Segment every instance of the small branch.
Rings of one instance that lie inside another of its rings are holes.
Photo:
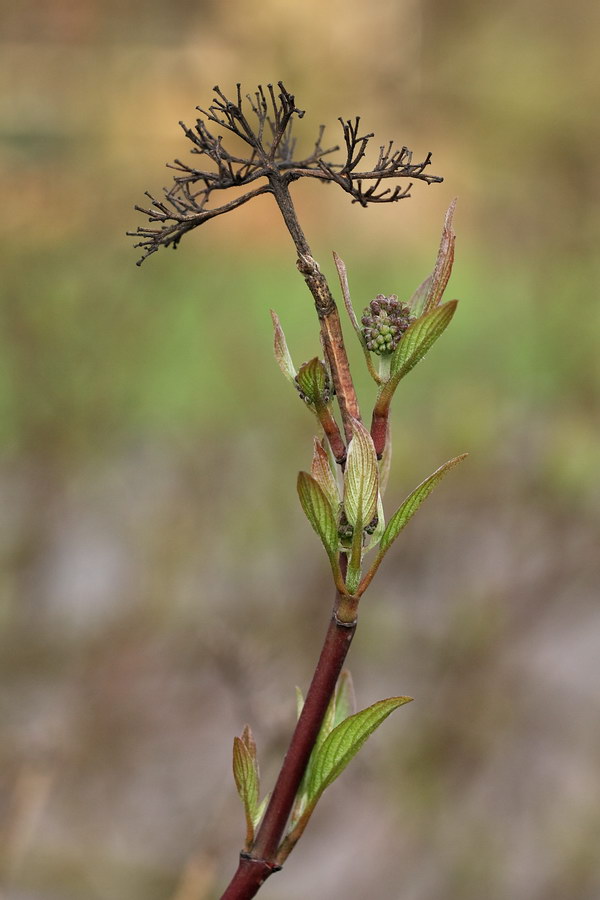
[[[310,247],[298,221],[292,199],[288,187],[273,179],[272,190],[298,254],[297,266],[312,294],[320,323],[322,341],[326,357],[329,364],[341,414],[347,442],[352,438],[351,418],[360,419],[360,412],[345,348],[339,313],[326,279],[310,252]]]
[[[221,900],[248,900],[254,896],[266,879],[277,870],[276,856],[297,792],[356,629],[356,606],[338,595],[335,609],[328,628],[322,650],[309,689],[278,778],[251,852],[241,855],[239,866]]]
[[[163,204],[153,199],[156,210],[143,208],[138,206],[134,207],[147,215],[150,222],[173,222],[160,229],[152,229],[139,227],[136,232],[126,232],[131,236],[138,236],[143,238],[133,246],[144,249],[144,256],[135,264],[140,265],[146,257],[157,251],[162,246],[171,246],[176,247],[184,234],[206,221],[224,213],[236,209],[255,197],[270,192],[269,186],[265,185],[217,208],[202,210],[196,214],[180,215],[168,211]]]

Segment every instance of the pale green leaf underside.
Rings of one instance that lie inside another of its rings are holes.
[[[256,829],[260,822],[264,814],[267,805],[271,795],[268,793],[263,799],[256,807],[252,816],[253,827]]]
[[[338,509],[340,501],[338,486],[336,479],[332,471],[328,454],[321,443],[315,437],[314,442],[314,450],[311,471],[312,476],[318,483],[329,501],[331,506],[334,511]]]
[[[306,786],[308,798],[307,805],[310,809],[314,806],[325,789],[337,778],[359,750],[368,737],[394,710],[412,699],[408,697],[396,697],[380,701],[365,709],[347,718],[334,728],[320,747],[311,766],[310,778]]]
[[[329,501],[318,483],[312,476],[305,472],[300,472],[298,476],[297,487],[299,498],[303,509],[311,525],[320,538],[330,558],[337,551],[338,543],[337,523]]]
[[[356,703],[353,684],[351,675],[349,669],[344,669],[340,675],[336,691],[335,714],[334,726],[338,725],[344,720],[354,714],[356,710]]]
[[[236,787],[244,808],[248,831],[247,838],[251,841],[254,825],[254,821],[258,805],[259,791],[259,784],[255,761],[243,741],[238,737],[234,737],[233,752],[233,771]]]
[[[375,451],[370,434],[360,422],[353,420],[353,437],[349,444],[344,481],[344,509],[348,520],[355,528],[360,523],[362,527],[366,526],[374,517],[377,508],[378,486],[378,465]]]
[[[274,351],[276,360],[283,375],[293,384],[295,384],[295,380],[296,371],[291,358],[283,330],[280,324],[279,316],[271,309],[271,314],[274,330]]]

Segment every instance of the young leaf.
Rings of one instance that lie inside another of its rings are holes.
[[[254,820],[258,805],[259,789],[259,779],[255,753],[255,747],[254,742],[249,746],[244,739],[246,735],[246,728],[241,738],[234,736],[233,751],[233,773],[236,787],[244,808],[246,823],[246,848],[250,847],[254,838]]]
[[[299,498],[303,509],[311,525],[320,538],[328,554],[333,554],[337,551],[339,540],[338,542],[337,524],[333,509],[326,495],[315,478],[305,472],[300,472],[298,476],[297,487]]]
[[[309,403],[313,405],[321,403],[327,403],[329,390],[328,385],[329,378],[326,368],[322,361],[316,357],[302,365],[298,371],[296,378],[298,386]]]
[[[442,296],[449,280],[452,269],[454,257],[454,249],[456,236],[452,227],[452,221],[457,201],[456,197],[451,203],[446,213],[439,250],[434,270],[431,277],[431,281],[424,305],[424,312],[426,313],[435,308],[440,304]]]
[[[429,313],[416,320],[407,330],[392,357],[391,366],[391,377],[380,389],[375,406],[373,416],[373,424],[378,419],[385,420],[394,393],[399,383],[425,355],[433,344],[446,328],[455,312],[458,301],[453,300],[438,307]]]
[[[333,255],[339,278],[345,306],[352,325],[357,335],[362,348],[369,373],[376,383],[381,384],[383,379],[376,371],[361,328],[355,314],[350,295],[346,267],[344,263],[334,250]]]
[[[396,512],[390,519],[384,531],[380,541],[378,554],[373,564],[361,583],[357,591],[357,595],[361,596],[369,585],[385,554],[400,532],[407,524],[419,507],[445,475],[451,469],[464,459],[468,454],[464,453],[448,461],[440,467],[419,485],[404,501]]]
[[[359,421],[352,419],[353,435],[348,448],[346,467],[344,475],[344,510],[349,523],[356,529],[361,529],[371,521],[376,513],[378,492],[378,468],[377,459],[372,439],[369,433]]]
[[[450,469],[454,467],[469,454],[464,453],[450,460],[441,466],[418,486],[406,499],[390,520],[385,530],[380,543],[380,553],[385,553],[419,507]]]
[[[296,371],[289,352],[286,340],[278,315],[272,310],[270,310],[274,329],[274,351],[276,360],[283,375],[295,386],[295,381]]]
[[[426,354],[445,329],[453,317],[458,301],[454,300],[437,307],[419,318],[408,328],[393,355],[391,360],[390,381],[394,380],[396,385]]]
[[[296,796],[290,819],[290,831],[294,828],[306,808],[307,798],[306,786],[311,776],[312,764],[318,754],[318,750],[334,728],[343,720],[355,712],[355,699],[352,679],[349,670],[345,669],[340,674],[332,699],[329,704],[298,792]],[[300,689],[296,688],[297,695],[303,703]]]
[[[395,697],[380,701],[345,719],[333,729],[318,751],[312,767],[311,776],[307,786],[308,801],[306,806],[312,810],[325,789],[334,781],[357,753],[370,734],[398,707],[411,701],[411,697]]]
[[[349,670],[344,668],[339,677],[335,695],[335,712],[334,727],[338,725],[345,719],[352,715],[356,712],[356,701],[352,678]]]
[[[429,293],[433,278],[433,274],[430,274],[415,290],[407,302],[407,304],[414,316],[420,317],[424,311],[424,306]]]
[[[254,829],[257,828],[262,818],[265,811],[271,795],[269,791],[265,796],[261,802],[256,807],[252,818],[253,822]]]
[[[335,512],[338,508],[340,503],[340,499],[337,481],[332,471],[328,454],[323,445],[316,437],[314,440],[314,449],[311,470],[312,477],[316,480],[329,502]]]
[[[339,539],[337,521],[328,499],[318,483],[312,476],[305,472],[300,472],[298,476],[297,487],[299,498],[303,509],[310,523],[320,538],[328,555],[336,587],[340,592],[345,593],[345,585],[342,576],[338,558]]]

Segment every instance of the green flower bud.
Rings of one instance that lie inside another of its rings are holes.
[[[380,293],[365,309],[361,318],[363,335],[368,349],[379,355],[391,354],[397,347],[404,333],[414,320],[407,305],[398,300],[396,295],[385,296]]]

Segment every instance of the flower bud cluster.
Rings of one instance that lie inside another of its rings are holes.
[[[362,331],[368,349],[379,355],[391,354],[398,345],[402,336],[414,320],[407,305],[398,300],[396,295],[385,296],[380,293],[364,310],[361,320],[363,326]]]
[[[344,510],[342,508],[338,524],[338,535],[344,547],[345,546],[349,546],[352,540],[354,532],[353,526],[349,523]],[[371,521],[365,526],[363,530],[366,535],[372,535],[375,531],[378,524],[378,517],[376,514]]]

